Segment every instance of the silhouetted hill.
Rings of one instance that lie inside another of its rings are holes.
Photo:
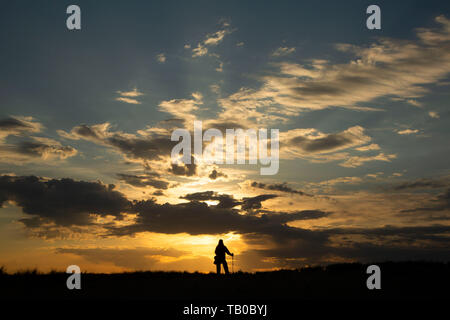
[[[375,263],[381,267],[381,290],[368,290],[366,286],[367,266],[359,263],[330,265],[325,267],[314,267],[295,270],[284,270],[269,272],[246,273],[240,272],[228,276],[224,275],[175,272],[137,272],[114,274],[81,274],[81,290],[67,290],[66,281],[69,275],[62,272],[54,272],[43,274],[33,271],[22,272],[11,274],[0,272],[0,299],[61,299],[65,300],[80,299],[129,299],[170,301],[171,300],[207,301],[232,299],[237,300],[251,300],[318,299],[357,299],[361,300],[374,299],[449,299],[450,275],[450,264],[429,262],[386,262],[384,263]]]

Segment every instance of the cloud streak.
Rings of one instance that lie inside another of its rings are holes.
[[[340,51],[355,57],[347,63],[334,64],[324,60],[313,60],[306,64],[283,62],[279,64],[279,72],[261,77],[262,86],[255,90],[243,88],[238,92],[220,100],[226,112],[230,110],[229,116],[238,117],[244,113],[239,110],[238,103],[245,103],[256,116],[267,113],[274,119],[281,117],[287,120],[291,116],[306,110],[318,110],[337,107],[365,111],[373,111],[378,109],[365,105],[377,99],[387,97],[398,97],[412,102],[428,93],[426,85],[436,83],[445,78],[450,72],[450,40],[449,20],[442,15],[435,19],[440,28],[424,28],[416,30],[417,40],[402,40],[382,38],[366,47],[349,44],[339,44],[335,47]]]

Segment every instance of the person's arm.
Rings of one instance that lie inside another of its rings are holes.
[[[225,247],[225,251],[228,255],[233,256],[235,255],[232,253],[231,254],[227,247]]]

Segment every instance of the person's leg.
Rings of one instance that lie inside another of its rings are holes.
[[[229,274],[228,266],[226,261],[224,261],[223,266],[224,266],[224,270],[226,274]]]
[[[220,274],[221,267],[219,262],[218,264],[217,262],[216,266],[216,270],[217,274]]]

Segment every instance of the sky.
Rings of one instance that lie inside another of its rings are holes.
[[[61,270],[74,263],[87,272],[117,272],[135,270],[162,270],[213,271],[214,248],[220,238],[235,255],[235,268],[245,271],[269,270],[350,261],[371,262],[391,260],[449,260],[450,212],[450,125],[450,3],[439,1],[377,1],[381,11],[381,30],[368,30],[366,8],[373,3],[364,1],[239,1],[76,1],[81,10],[81,30],[66,29],[67,7],[75,3],[63,1],[18,1],[2,4],[0,15],[0,225],[0,263],[9,271],[37,268],[42,271]],[[179,128],[192,131],[194,120],[202,121],[204,129],[279,129],[279,171],[274,175],[260,175],[260,164],[175,164],[171,162],[172,132]]]

